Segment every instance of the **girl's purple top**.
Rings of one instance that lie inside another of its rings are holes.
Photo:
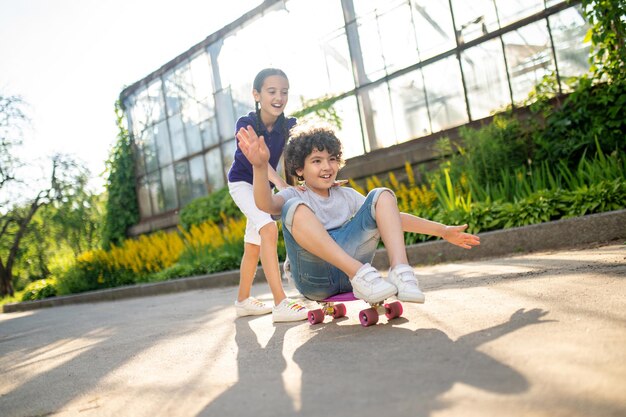
[[[296,118],[284,118],[282,122],[278,120],[271,132],[268,132],[262,121],[259,124],[260,132],[256,132],[259,136],[263,136],[270,152],[270,158],[269,163],[275,171],[281,156],[287,139],[286,134],[296,123]],[[252,165],[241,151],[237,143],[237,148],[235,152],[234,159],[228,174],[228,182],[244,181],[252,184],[253,180],[253,172]],[[257,117],[256,112],[250,112],[248,115],[240,117],[236,124],[235,134],[243,127],[252,126],[256,131],[257,127]],[[287,129],[283,126],[286,122]],[[270,183],[272,188],[274,185]]]

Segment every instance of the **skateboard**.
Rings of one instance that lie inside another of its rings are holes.
[[[346,316],[346,308],[343,302],[347,302],[361,300],[354,296],[353,292],[347,292],[338,294],[317,302],[321,305],[321,309],[310,310],[308,313],[308,322],[313,325],[323,322],[326,315],[331,316],[336,319]],[[362,326],[367,327],[377,323],[380,315],[383,314],[390,320],[401,316],[403,312],[402,304],[398,301],[393,301],[386,304],[384,300],[376,303],[368,303],[370,307],[359,312],[359,319]]]

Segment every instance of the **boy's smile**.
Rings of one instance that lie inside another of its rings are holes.
[[[339,162],[337,157],[329,154],[326,150],[321,151],[317,149],[314,149],[305,159],[304,164],[304,168],[296,170],[296,174],[303,177],[308,189],[324,197],[329,197],[329,190],[334,184],[339,168]]]

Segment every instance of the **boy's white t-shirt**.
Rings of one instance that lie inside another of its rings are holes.
[[[295,197],[299,197],[310,206],[326,230],[338,228],[355,215],[358,210],[364,203],[365,197],[355,190],[349,187],[336,186],[329,189],[329,197],[323,197],[312,191],[308,190],[302,191],[293,187],[288,187],[274,195],[284,198],[285,202]]]

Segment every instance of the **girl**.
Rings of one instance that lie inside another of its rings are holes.
[[[258,209],[255,204],[252,185],[253,179],[253,170],[250,163],[237,145],[233,163],[228,173],[228,183],[229,191],[234,201],[247,218],[247,222],[244,240],[244,252],[240,267],[240,279],[238,295],[235,305],[237,316],[260,315],[272,312],[273,322],[299,321],[307,319],[307,311],[305,307],[287,298],[281,283],[277,252],[278,228],[270,215]],[[296,123],[295,118],[285,118],[284,111],[288,98],[289,83],[286,75],[281,69],[267,68],[259,72],[253,82],[253,97],[255,101],[255,111],[237,120],[235,133],[242,128],[252,127],[258,136],[263,136],[270,152],[268,164],[268,188],[286,189],[288,185],[275,171],[282,154],[289,131]],[[274,300],[274,306],[270,307],[249,295],[256,271],[259,257]]]

